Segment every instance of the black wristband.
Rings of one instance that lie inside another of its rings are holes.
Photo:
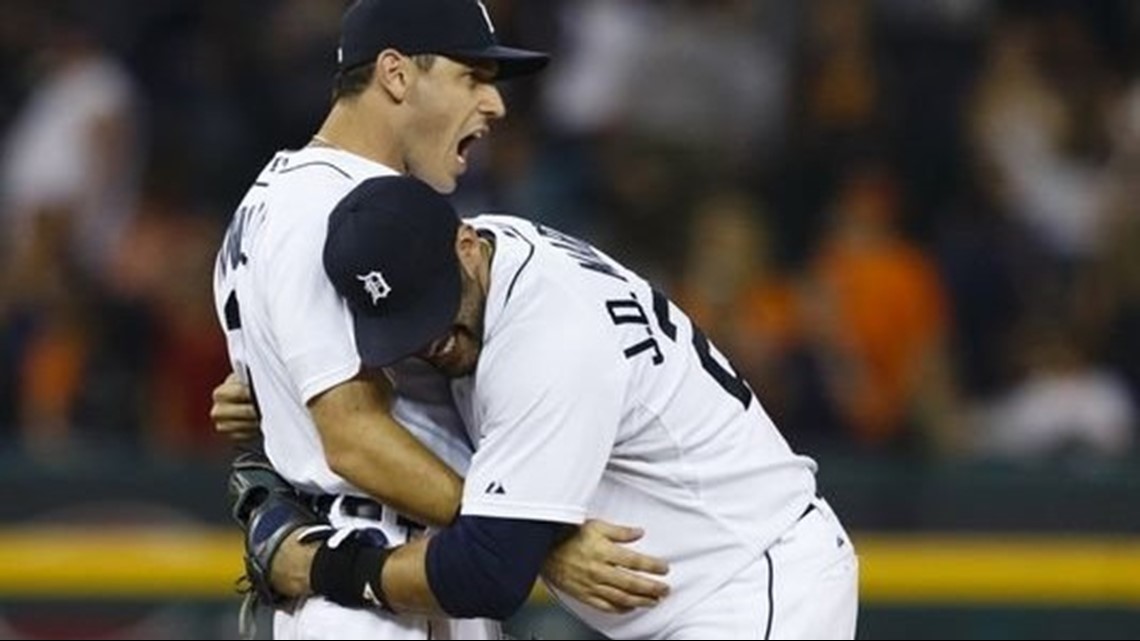
[[[335,547],[329,547],[329,540],[324,541],[315,554],[310,571],[310,582],[313,592],[339,605],[356,608],[377,606],[388,611],[392,611],[383,595],[381,580],[383,566],[393,548],[378,547],[351,534]]]

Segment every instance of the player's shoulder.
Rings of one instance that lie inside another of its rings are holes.
[[[492,333],[500,330],[516,332],[522,327],[570,327],[590,324],[596,313],[597,303],[595,293],[584,287],[567,262],[553,252],[541,234],[539,225],[526,219],[514,216],[495,214],[478,216],[467,220],[481,233],[494,235],[495,252],[492,264],[491,292],[487,302],[486,323]]]
[[[349,191],[367,177],[348,158],[341,158],[307,148],[299,150],[278,152],[265,167],[259,180],[277,200],[297,203],[326,202],[332,206]]]
[[[310,230],[315,227],[324,227],[330,214],[343,199],[367,179],[381,175],[394,175],[394,171],[355,155],[324,148],[305,148],[300,150],[279,152],[269,163],[258,180],[264,191],[264,198],[272,212],[277,225],[285,228]]]
[[[257,179],[257,183],[279,196],[297,197],[330,201],[334,204],[350,191],[368,178],[384,175],[395,175],[396,171],[365,158],[336,149],[316,147],[306,147],[301,149],[278,151],[268,162]]]

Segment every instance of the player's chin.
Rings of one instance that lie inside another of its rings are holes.
[[[457,165],[453,168],[441,169],[437,171],[425,172],[420,172],[416,177],[425,182],[437,192],[441,194],[451,194],[456,190],[458,182],[458,176],[463,172]]]
[[[467,172],[469,165],[468,159],[466,154],[462,152],[455,152],[455,154],[442,165],[446,168],[443,173],[447,174],[444,179],[452,184],[452,190],[454,190],[460,177]]]

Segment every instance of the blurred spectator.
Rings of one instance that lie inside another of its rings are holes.
[[[770,185],[775,223],[781,242],[780,252],[795,262],[803,262],[814,253],[824,226],[824,214],[835,183],[848,162],[869,153],[882,151],[888,105],[881,103],[879,69],[875,64],[869,0],[823,0],[818,2],[799,3],[798,36],[795,40],[795,73],[789,84],[795,109],[788,111],[792,129],[778,162],[771,167]]]
[[[13,281],[8,289],[16,303],[11,306],[7,317],[0,316],[8,330],[24,341],[12,364],[16,397],[16,418],[21,443],[29,454],[50,461],[72,445],[75,404],[85,384],[84,367],[94,339],[87,323],[91,301],[82,273],[70,259],[71,255],[65,249],[69,227],[63,224],[63,217],[45,212],[35,218],[19,269],[8,272]]]
[[[691,197],[704,184],[746,177],[776,152],[785,129],[789,76],[787,38],[778,36],[789,2],[756,3],[749,0],[678,0],[674,2],[588,0],[564,4],[564,50],[552,68],[544,98],[555,131],[588,145],[578,157],[579,168],[557,167],[563,179],[591,181],[560,193],[595,193],[603,208],[601,236],[612,234],[609,244],[626,251],[620,257],[642,270],[661,275],[675,270],[684,245],[661,225],[672,220],[685,225]],[[598,208],[592,202],[579,208],[585,217]]]
[[[962,392],[974,398],[986,399],[1007,389],[1014,379],[1011,344],[1016,324],[1028,308],[1043,296],[1042,276],[1050,273],[1045,251],[1022,222],[1009,214],[996,193],[1000,188],[996,176],[983,165],[972,169],[973,174],[948,208],[941,211],[935,229],[935,246],[941,274],[951,301],[952,327],[952,356]]]
[[[1130,454],[1135,435],[1136,410],[1126,389],[1119,377],[1089,362],[1071,332],[1056,321],[1039,320],[1021,333],[1021,352],[1025,374],[1023,381],[992,406],[978,436],[977,450],[979,454],[1016,460],[1047,461],[1070,456],[1118,457]]]
[[[1128,384],[1134,404],[1140,404],[1140,342],[1140,253],[1136,249],[1140,244],[1140,84],[1119,96],[1111,125],[1112,129],[1113,153],[1107,169],[1104,225],[1099,231],[1102,251],[1075,285],[1073,310],[1082,338],[1089,340],[1101,362],[1110,365]]]
[[[183,216],[165,218],[163,234],[168,250],[161,265],[162,284],[150,292],[157,325],[146,427],[151,444],[167,456],[225,451],[226,446],[215,434],[208,419],[213,385],[229,372],[230,363],[223,338],[217,328],[211,293],[214,251],[220,244],[222,228],[208,218]]]
[[[1066,318],[1087,370],[1118,377],[1140,404],[1140,181],[1140,12],[1129,1],[859,0],[485,0],[494,3],[500,34],[556,52],[550,72],[538,83],[513,85],[509,128],[475,156],[458,202],[464,211],[530,211],[544,222],[586,238],[665,284],[733,359],[792,438],[836,438],[876,451],[930,437],[951,453],[970,409],[1023,389],[1017,324],[1034,310],[1049,309]],[[277,140],[303,140],[328,100],[341,0],[105,0],[10,0],[0,11],[0,128],[0,441],[22,442],[42,453],[88,451],[93,443],[153,445],[166,456],[212,448],[202,417],[203,380],[213,380],[218,337],[203,331],[199,270],[209,271],[208,239]],[[145,155],[148,183],[141,199],[135,186]],[[885,160],[890,170],[859,165],[867,157]],[[282,101],[282,86],[306,88]]]
[[[81,266],[98,276],[133,211],[137,177],[142,162],[137,124],[137,97],[133,83],[121,64],[106,53],[83,22],[81,9],[72,7],[71,13],[61,13],[49,27],[35,62],[40,66],[39,78],[30,97],[6,134],[0,161],[0,203],[9,255],[17,262],[25,259],[39,217],[56,216],[65,229],[60,251],[75,252]]]
[[[1131,207],[1115,220],[1108,230],[1111,234],[1110,246],[1101,267],[1103,271],[1101,275],[1108,299],[1104,310],[1103,323],[1093,327],[1089,333],[1102,338],[1098,354],[1121,375],[1128,384],[1135,404],[1140,404],[1140,254],[1137,250],[1140,245],[1140,213],[1134,209],[1140,202],[1134,199]]]
[[[878,118],[880,91],[874,56],[870,19],[870,3],[866,0],[819,0],[808,5],[808,27],[804,42],[803,99],[811,131],[828,139],[866,131],[874,127]]]
[[[921,436],[914,431],[923,419],[946,418],[922,413],[925,403],[938,399],[944,405],[950,379],[944,352],[947,340],[948,313],[946,295],[932,259],[920,247],[906,240],[895,230],[900,215],[897,188],[892,174],[881,167],[864,166],[854,169],[842,185],[834,205],[832,223],[813,265],[814,290],[812,328],[828,368],[829,389],[855,442],[875,447],[903,444]]]
[[[676,301],[721,349],[731,355],[738,372],[755,390],[766,410],[795,438],[822,437],[836,439],[836,423],[826,398],[818,392],[818,374],[805,359],[800,295],[792,278],[781,271],[772,253],[772,236],[759,202],[745,191],[715,190],[698,199],[687,236],[688,244],[681,276],[671,291]]]
[[[110,256],[133,212],[136,175],[141,163],[135,108],[137,100],[132,82],[120,64],[105,53],[83,19],[90,6],[68,4],[54,8],[34,60],[40,72],[29,98],[5,135],[0,158],[0,246],[0,334],[20,341],[0,380],[9,379],[24,444],[35,452],[48,456],[70,447],[77,403],[88,385],[87,368],[97,340],[92,321]]]
[[[989,163],[999,172],[1011,212],[1023,219],[1060,261],[1080,260],[1096,252],[1104,209],[1103,169],[1104,159],[1103,138],[1107,120],[1108,72],[1096,54],[1086,32],[1073,17],[1062,17],[1050,32],[1040,19],[1021,18],[999,22],[992,38],[985,66],[980,77],[972,115],[974,140],[982,162]],[[1044,64],[1054,58],[1054,74],[1048,73]]]
[[[996,4],[991,0],[875,0],[873,37],[877,72],[881,82],[880,119],[886,139],[890,141],[890,155],[899,173],[901,190],[910,216],[905,222],[907,233],[924,241],[932,238],[939,216],[962,193],[970,167],[962,161],[965,140],[963,134],[968,97],[976,76],[989,18]]]
[[[553,60],[545,87],[545,107],[557,130],[576,136],[590,135],[610,128],[618,121],[624,108],[625,84],[631,77],[639,55],[658,28],[661,20],[660,7],[649,0],[581,0],[565,4],[559,17],[566,44],[564,52]]]
[[[682,275],[675,290],[678,301],[696,323],[717,343],[734,351],[750,349],[762,354],[776,354],[795,340],[797,322],[793,290],[776,274],[770,251],[770,237],[764,225],[760,204],[746,192],[730,190],[713,190],[697,201],[687,237],[688,245]],[[763,356],[749,361],[763,361]]]
[[[112,262],[110,289],[115,305],[106,304],[100,314],[112,324],[101,333],[103,350],[99,364],[103,389],[84,400],[88,422],[102,422],[103,432],[117,427],[134,433],[134,441],[165,457],[225,451],[225,445],[214,433],[208,417],[212,385],[230,369],[222,334],[217,329],[211,291],[214,255],[223,229],[219,219],[194,213],[186,207],[187,200],[170,177],[154,176],[142,200],[142,206]]]
[[[689,163],[709,163],[734,176],[749,163],[776,150],[784,129],[789,71],[787,53],[781,47],[781,40],[762,31],[763,19],[776,11],[781,3],[757,3],[751,0],[688,0],[657,5],[664,8],[656,21],[643,26],[651,35],[640,40],[642,47],[634,53],[628,75],[621,84],[622,103],[616,124],[627,134],[657,141],[689,156]]]

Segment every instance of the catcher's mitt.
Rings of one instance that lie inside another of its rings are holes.
[[[325,526],[316,528],[332,534],[332,528],[311,507],[305,497],[297,492],[284,478],[280,476],[261,452],[246,451],[234,459],[229,478],[229,491],[232,504],[232,514],[245,533],[245,575],[242,580],[240,589],[245,595],[240,622],[243,636],[247,637],[253,634],[253,617],[259,604],[280,605],[286,598],[273,590],[269,575],[272,560],[284,540],[297,529],[308,526]]]

